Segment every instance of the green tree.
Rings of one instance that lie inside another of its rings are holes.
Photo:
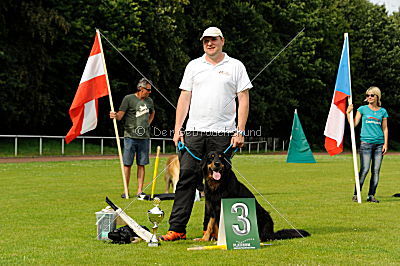
[[[58,39],[69,30],[70,24],[54,9],[49,6],[42,5],[42,1],[3,1],[0,7],[0,18],[2,22],[0,30],[0,58],[1,62],[0,81],[0,115],[4,120],[7,127],[3,127],[3,133],[36,133],[35,128],[54,125],[51,109],[56,105],[57,90],[49,80],[49,67],[54,59],[53,47],[57,45]]]
[[[225,52],[244,63],[251,79],[305,26],[305,31],[253,81],[254,88],[251,92],[251,110],[248,123],[249,128],[258,129],[261,125],[263,137],[279,136],[288,139],[294,108],[298,109],[310,145],[323,147],[323,132],[333,93],[343,40],[343,33],[348,32],[350,39],[352,86],[355,105],[362,104],[364,91],[373,84],[382,89],[384,106],[388,109],[390,117],[389,125],[391,132],[400,128],[397,110],[400,105],[399,85],[400,51],[400,16],[398,11],[389,16],[383,6],[374,5],[366,0],[253,0],[249,1],[229,0],[204,1],[122,0],[97,1],[93,0],[16,0],[5,0],[0,3],[0,102],[0,114],[6,122],[1,134],[49,134],[64,135],[72,124],[67,113],[79,82],[93,42],[95,28],[99,28],[106,38],[110,41],[175,105],[179,94],[179,86],[186,63],[203,54],[200,37],[203,30],[210,26],[220,27],[226,39]],[[103,44],[115,107],[118,108],[123,96],[134,91],[137,82],[141,77],[104,38]],[[172,129],[176,110],[155,90],[151,96],[155,101],[157,113],[154,125],[163,129]],[[109,111],[108,98],[100,100],[99,121],[98,128],[89,134],[112,135],[113,129],[107,115]],[[391,134],[392,139],[399,138]]]

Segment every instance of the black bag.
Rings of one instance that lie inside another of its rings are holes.
[[[108,238],[112,240],[112,244],[128,244],[132,242],[133,238],[138,237],[138,236],[128,225],[124,226],[114,230],[113,231],[108,233]],[[148,231],[150,230],[147,227],[143,226],[141,227],[145,229]]]

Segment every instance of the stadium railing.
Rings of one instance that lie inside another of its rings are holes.
[[[244,147],[240,148],[238,152],[251,154],[252,153],[268,152],[269,151],[273,152],[280,151],[284,151],[288,144],[289,140],[282,140],[279,138],[273,138],[269,137],[259,141],[251,141],[245,142]],[[65,136],[57,136],[35,135],[0,135],[0,138],[5,138],[14,139],[14,156],[18,156],[19,152],[19,138],[34,138],[39,140],[38,154],[41,156],[43,155],[43,139],[60,139],[60,154],[65,156]],[[93,139],[100,139],[100,155],[104,155],[104,140],[114,140],[116,137],[96,136],[78,136],[77,139],[82,139],[82,146],[81,151],[82,155],[85,155],[86,145],[86,140]],[[149,147],[150,145],[150,152],[151,154],[153,144],[161,141],[161,151],[164,155],[166,152],[166,147],[167,143],[172,145],[172,138],[150,138]],[[123,136],[119,139],[123,140]]]

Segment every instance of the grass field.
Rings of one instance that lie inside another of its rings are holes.
[[[233,161],[234,166],[263,196],[267,202],[258,195],[258,200],[271,214],[275,222],[275,229],[290,228],[286,221],[271,207],[269,203],[297,228],[303,228],[313,235],[307,238],[271,242],[273,246],[268,246],[259,250],[214,251],[187,251],[186,249],[200,244],[191,240],[164,243],[158,248],[149,248],[144,242],[127,245],[114,245],[96,240],[95,212],[106,206],[104,199],[107,194],[119,207],[127,207],[127,213],[138,222],[151,227],[145,213],[152,207],[151,202],[121,199],[122,183],[118,161],[114,160],[0,164],[0,184],[2,191],[0,201],[2,212],[0,216],[0,264],[20,263],[35,264],[91,264],[178,265],[227,265],[304,264],[400,264],[400,198],[392,198],[392,194],[400,192],[400,156],[390,155],[384,158],[377,196],[381,204],[365,203],[367,188],[363,192],[363,204],[358,204],[351,201],[354,180],[351,155],[340,155],[335,157],[316,156],[318,164],[287,164],[283,155],[236,156]],[[190,239],[201,236],[204,201],[195,203],[191,219],[188,225],[187,234]],[[167,213],[158,233],[164,233],[168,228],[168,219],[173,201],[163,201],[160,207]],[[157,192],[163,192],[164,182],[162,177],[157,184]],[[147,170],[146,181],[150,180],[153,171],[151,165]],[[164,157],[160,165],[160,170],[165,163]],[[366,187],[370,184],[368,176]],[[150,187],[145,192],[150,193]]]

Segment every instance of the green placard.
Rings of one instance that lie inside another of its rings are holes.
[[[304,132],[296,109],[295,111],[292,128],[291,136],[288,151],[287,159],[287,163],[316,163],[315,159],[313,155],[310,147],[308,143]]]
[[[221,210],[219,230],[218,241],[218,245],[227,245],[227,249],[260,249],[260,242],[258,232],[258,228],[256,216],[255,199],[253,198],[234,198],[232,199],[222,199],[221,204]]]

